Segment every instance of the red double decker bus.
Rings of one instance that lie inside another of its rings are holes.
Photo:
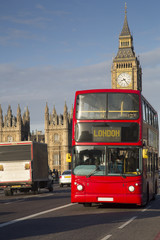
[[[158,189],[158,147],[159,143],[158,120],[157,113],[141,94],[141,92],[134,90],[107,89],[105,90],[91,90],[77,91],[75,95],[75,100],[73,116],[72,147],[72,173],[71,196],[71,202],[83,203],[85,206],[89,206],[93,203],[122,203],[144,205],[156,196]]]

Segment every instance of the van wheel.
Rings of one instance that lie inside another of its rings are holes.
[[[38,182],[36,182],[35,184],[34,182],[33,190],[34,194],[39,194],[40,192],[40,187]]]
[[[48,188],[49,190],[49,192],[53,192],[53,185]]]

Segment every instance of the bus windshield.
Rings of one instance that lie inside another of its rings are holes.
[[[76,118],[81,120],[82,119],[138,119],[139,115],[139,97],[137,94],[129,93],[92,93],[88,94],[82,94],[77,96],[76,105]]]
[[[141,149],[137,147],[119,147],[95,146],[76,146],[73,150],[73,174],[81,176],[85,176],[89,177],[93,175],[96,176],[136,176],[141,174],[142,170],[142,168]]]

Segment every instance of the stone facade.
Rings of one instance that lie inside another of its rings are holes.
[[[6,114],[3,119],[3,115],[1,105],[0,106],[0,142],[14,142],[30,140],[30,116],[29,111],[27,106],[27,108],[22,117],[21,114],[21,110],[19,105],[18,104],[17,112],[17,116],[13,116],[12,113],[11,107],[9,104],[7,114]]]
[[[49,166],[51,170],[55,169],[56,170],[60,173],[70,168],[70,164],[66,162],[66,154],[71,152],[72,127],[73,107],[72,108],[71,113],[69,113],[67,107],[66,103],[65,103],[63,115],[57,115],[55,107],[53,109],[52,113],[49,114],[49,109],[47,104],[46,103],[45,112],[45,143],[47,143],[48,147],[48,158]]]
[[[43,133],[41,132],[43,131],[39,131],[35,130],[37,131],[32,131],[31,136],[31,141],[39,142],[40,143],[44,143],[45,141],[45,137]]]

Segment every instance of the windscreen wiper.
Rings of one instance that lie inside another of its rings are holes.
[[[126,175],[123,173],[120,175],[124,178],[126,178]]]
[[[121,175],[125,180],[126,176],[126,175],[122,170]]]
[[[91,173],[86,176],[88,178],[94,174],[95,173],[99,171],[100,171],[99,167],[98,167],[91,172]]]

